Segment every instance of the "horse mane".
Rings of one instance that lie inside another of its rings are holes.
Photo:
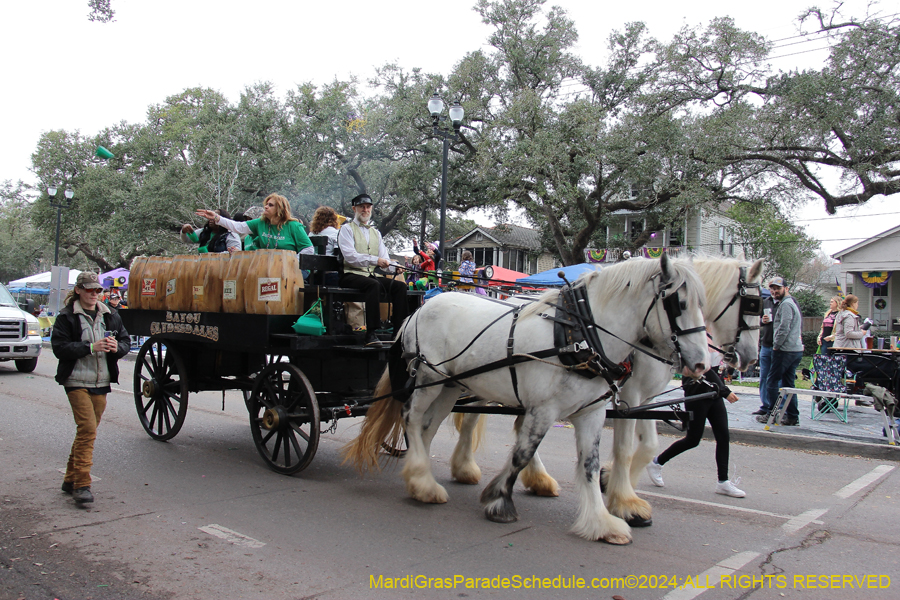
[[[641,293],[642,285],[631,285],[632,281],[642,284],[661,271],[660,261],[655,259],[632,258],[617,264],[582,274],[573,285],[580,287],[590,286],[596,282],[596,296],[592,298],[602,306],[614,299],[621,299],[624,295]],[[689,303],[697,302],[702,306],[705,300],[704,288],[699,277],[689,266],[689,261],[684,259],[670,260],[671,271],[674,275],[672,282],[672,289],[677,289],[686,282],[690,296]],[[546,305],[555,306],[561,290],[550,290],[539,297],[537,301],[522,310],[521,317],[538,312]]]
[[[703,255],[694,258],[693,263],[695,269],[701,278],[706,283],[705,288],[707,298],[713,307],[720,298],[727,296],[731,297],[736,291],[736,286],[733,282],[735,274],[740,267],[750,268],[753,263],[733,258],[719,257]]]

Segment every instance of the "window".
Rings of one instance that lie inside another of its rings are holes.
[[[719,234],[718,238],[719,246],[719,251],[724,254],[725,248],[725,227],[720,225],[719,230]]]
[[[644,227],[644,223],[642,218],[629,218],[627,225],[628,227],[629,239],[633,241],[642,234]]]
[[[683,242],[684,234],[683,229],[678,228],[669,230],[668,235],[668,246],[682,246]]]

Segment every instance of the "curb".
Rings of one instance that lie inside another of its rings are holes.
[[[894,446],[863,442],[790,434],[784,434],[777,431],[763,431],[740,429],[730,429],[730,441],[769,447],[855,456],[880,460],[900,461],[900,446]],[[708,426],[704,433],[704,439],[714,440],[711,430]]]

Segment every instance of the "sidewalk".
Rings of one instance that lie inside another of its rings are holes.
[[[829,414],[815,421],[810,418],[812,397],[798,396],[800,419],[799,427],[772,425],[769,431],[765,431],[765,424],[757,422],[753,412],[760,408],[759,388],[734,385],[731,388],[740,399],[734,404],[726,403],[729,416],[730,439],[734,442],[793,449],[860,456],[882,460],[900,461],[900,445],[891,446],[882,434],[883,426],[883,417],[871,407],[855,406],[851,400],[848,410],[848,423],[843,423],[835,415]],[[658,430],[661,434],[680,435],[676,430],[664,423],[659,422]],[[704,437],[712,439],[711,431],[708,426]],[[679,387],[670,397],[674,399],[681,391]]]

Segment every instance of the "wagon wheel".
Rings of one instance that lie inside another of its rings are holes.
[[[160,339],[151,337],[142,346],[137,357],[134,375],[134,390],[137,413],[143,427],[151,437],[157,440],[167,440],[173,438],[182,427],[187,411],[189,394],[184,363],[177,350],[173,346],[168,346]]]
[[[250,422],[253,438],[259,453],[271,469],[280,473],[290,475],[307,467],[313,459],[318,446],[320,419],[318,403],[312,386],[297,366],[283,362],[274,362],[263,369],[257,377],[249,402]]]
[[[406,455],[408,448],[408,438],[406,432],[404,431],[402,439],[398,440],[397,445],[389,444],[386,440],[381,443],[382,450],[387,454],[393,457],[401,458]]]

